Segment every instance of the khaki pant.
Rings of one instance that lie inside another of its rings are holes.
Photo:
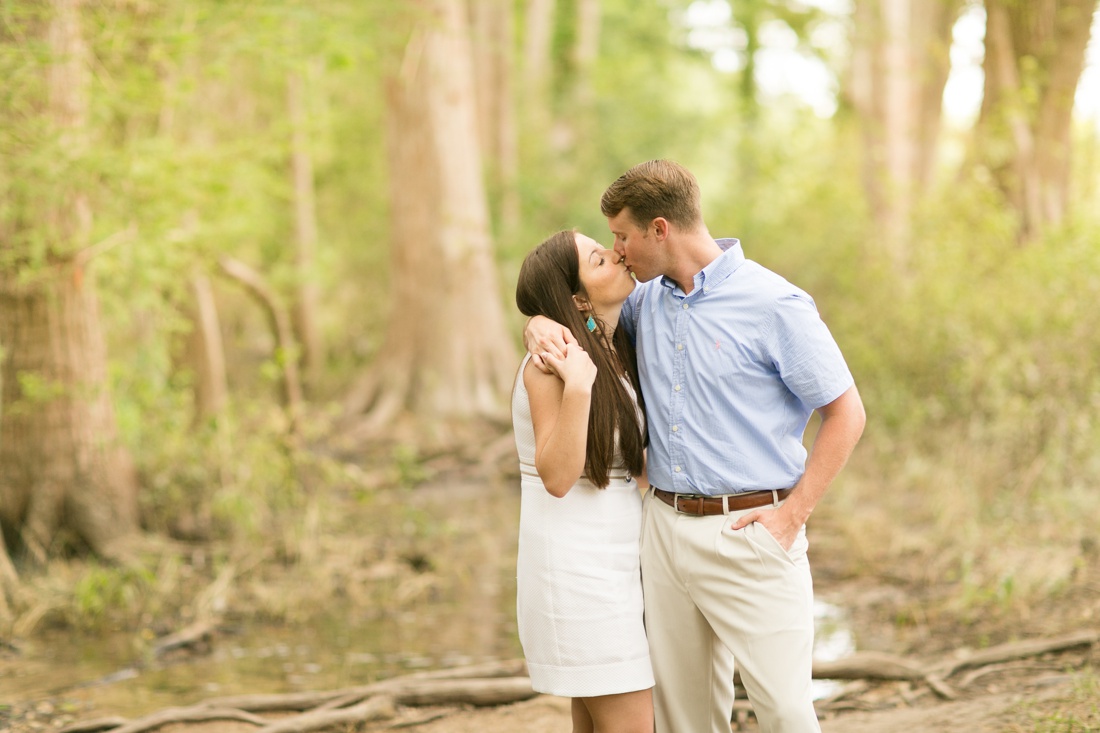
[[[656,683],[654,697],[657,733],[729,733],[734,695],[733,678],[735,661],[763,733],[803,733],[820,731],[812,701],[813,594],[804,526],[791,549],[786,552],[766,528],[756,523],[736,532],[729,527],[745,511],[713,516],[692,516],[679,513],[648,492],[641,541],[641,558],[646,626]]]

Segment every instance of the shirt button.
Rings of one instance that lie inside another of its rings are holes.
[[[681,472],[681,467],[679,466],[675,466],[673,470],[677,473]]]
[[[681,391],[681,385],[675,385],[674,387],[674,391],[678,392]]]
[[[677,350],[681,351],[684,349],[684,345],[682,343],[676,345]]]
[[[705,286],[703,289],[704,294],[705,293],[709,292],[709,286]]]
[[[682,308],[686,310],[687,309],[689,308],[689,305],[686,303],[685,302],[682,306]]]
[[[671,430],[675,433],[676,432],[678,432],[678,426],[672,426]]]

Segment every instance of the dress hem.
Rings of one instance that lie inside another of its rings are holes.
[[[592,697],[638,691],[654,687],[654,682],[650,659],[646,657],[608,664],[579,667],[546,665],[527,663],[533,689],[537,692],[564,697]]]

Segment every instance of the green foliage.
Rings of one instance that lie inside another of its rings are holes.
[[[302,457],[287,444],[285,417],[278,409],[244,405],[196,429],[171,423],[171,415],[183,416],[184,410],[163,410],[164,421],[156,420],[157,410],[140,411],[142,434],[158,434],[139,455],[139,466],[146,489],[142,494],[143,515],[149,528],[190,539],[224,539],[264,544],[269,537],[278,536],[299,516],[306,497],[297,476]],[[136,425],[126,421],[127,428],[134,429]]]
[[[74,615],[73,622],[79,627],[95,627],[115,619],[128,619],[136,616],[155,585],[155,576],[149,569],[138,567],[115,568],[93,565],[76,581],[72,591]]]
[[[423,464],[417,446],[409,444],[401,444],[392,449],[394,482],[398,487],[410,488],[430,477],[429,472]]]
[[[304,475],[323,476],[322,485],[356,482],[286,438],[286,419],[277,403],[278,366],[263,315],[233,284],[217,280],[217,258],[229,254],[260,269],[287,302],[299,282],[313,282],[323,294],[319,321],[329,350],[313,403],[341,396],[376,351],[387,316],[402,304],[390,302],[389,239],[383,79],[403,57],[405,38],[391,31],[396,13],[415,12],[407,3],[280,1],[258,3],[175,0],[87,4],[82,17],[91,57],[84,142],[70,147],[43,119],[45,48],[31,38],[44,17],[32,2],[0,2],[0,232],[0,266],[30,278],[56,255],[87,244],[113,243],[93,260],[107,334],[117,419],[142,475],[144,522],[153,531],[242,540],[285,537],[306,502]],[[737,75],[718,73],[705,52],[691,48],[677,19],[688,2],[603,1],[599,59],[584,78],[572,58],[574,2],[558,3],[547,122],[524,124],[519,132],[521,222],[512,239],[498,242],[503,301],[509,314],[518,262],[546,233],[572,225],[608,242],[598,196],[624,169],[647,158],[672,157],[693,168],[703,185],[705,215],[712,235],[740,237],[748,255],[809,291],[842,347],[867,405],[870,420],[862,449],[875,451],[875,471],[913,487],[932,480],[979,495],[971,507],[984,522],[1012,521],[1043,500],[1063,515],[1091,506],[1077,494],[1100,479],[1100,372],[1089,368],[1100,356],[1090,316],[1100,297],[1100,232],[1096,164],[1100,149],[1095,131],[1078,131],[1076,218],[1026,248],[1014,241],[1015,221],[981,171],[957,174],[917,210],[903,269],[882,256],[887,243],[875,240],[861,181],[862,144],[840,118],[824,121],[790,100],[748,110]],[[216,422],[195,426],[185,341],[190,332],[190,279],[196,272],[214,277],[229,365],[231,406]],[[294,263],[288,77],[303,79],[306,135],[314,171],[320,252],[309,272]],[[51,207],[78,191],[86,195],[93,215],[89,242],[69,242],[51,225]],[[734,3],[735,16],[783,18],[807,43],[822,15],[768,0]],[[975,605],[1016,602],[1022,582],[985,569],[979,557],[969,569]],[[397,486],[415,485],[427,474],[418,446],[405,443],[388,456],[387,477]],[[20,387],[35,400],[53,395],[48,378],[27,376]],[[958,505],[922,494],[924,517],[946,516]]]

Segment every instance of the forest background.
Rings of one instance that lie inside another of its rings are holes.
[[[679,160],[699,176],[710,232],[742,239],[747,254],[810,292],[847,357],[868,410],[868,428],[854,458],[822,507],[835,574],[937,592],[897,601],[888,622],[900,629],[953,624],[976,644],[1097,625],[1100,506],[1100,336],[1093,330],[1100,300],[1100,138],[1095,99],[1077,93],[1096,60],[1096,0],[860,0],[854,3],[787,0],[443,0],[338,2],[171,0],[0,0],[0,640],[13,649],[57,633],[87,639],[119,629],[140,629],[129,651],[138,654],[158,635],[206,615],[275,624],[306,624],[349,588],[349,576],[317,570],[341,550],[325,537],[376,537],[358,561],[372,567],[394,553],[417,573],[438,563],[422,546],[441,531],[422,521],[391,523],[380,507],[417,486],[514,471],[508,400],[522,345],[512,294],[521,257],[553,230],[573,227],[609,243],[598,197],[628,166],[657,156]],[[969,116],[945,115],[945,86],[963,66],[980,75]],[[958,33],[984,27],[977,55],[967,58]],[[1026,627],[1038,606],[1063,608],[1043,629]],[[285,597],[306,583],[308,600]],[[414,610],[421,591],[401,595]]]

